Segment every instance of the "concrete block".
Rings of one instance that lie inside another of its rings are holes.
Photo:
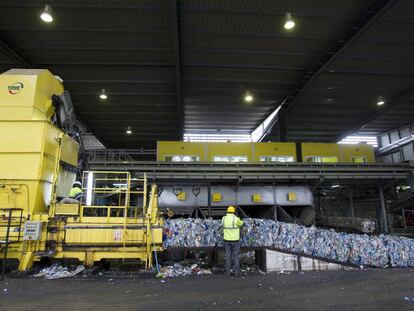
[[[269,272],[284,271],[293,271],[302,270],[306,271],[319,270],[339,270],[344,268],[344,266],[315,259],[294,255],[284,253],[270,250],[266,250],[265,270]]]

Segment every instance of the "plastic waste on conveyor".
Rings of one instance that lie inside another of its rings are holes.
[[[245,224],[241,230],[241,247],[266,247],[313,256],[347,264],[380,267],[403,267],[414,266],[414,240],[397,236],[383,235],[376,236],[363,234],[352,234],[292,224],[263,219],[244,219]],[[206,248],[223,246],[221,221],[210,219],[170,219],[165,222],[164,231],[164,248],[184,247],[193,248]]]

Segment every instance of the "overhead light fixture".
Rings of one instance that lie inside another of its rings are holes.
[[[126,129],[126,134],[132,134],[132,131],[130,127],[128,125],[127,131]]]
[[[379,98],[378,96],[377,105],[377,106],[381,106],[385,104],[385,101],[381,95]]]
[[[245,102],[249,102],[248,103],[252,102],[254,98],[253,98],[252,94],[251,94],[248,92],[247,91],[244,98]]]
[[[52,9],[50,5],[48,4],[46,4],[42,13],[41,13],[40,17],[44,22],[49,23],[53,22]]]
[[[102,89],[101,94],[100,92],[99,98],[102,100],[106,100],[108,97],[105,91],[105,89]]]
[[[295,27],[295,23],[292,17],[292,14],[290,13],[286,13],[285,20],[284,28],[287,30],[290,30],[294,28]]]

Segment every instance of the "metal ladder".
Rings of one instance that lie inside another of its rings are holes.
[[[0,211],[4,212],[3,218],[2,218],[0,223],[0,227],[6,227],[6,233],[4,237],[0,235],[0,254],[3,253],[3,256],[1,272],[1,280],[4,281],[6,262],[7,258],[8,250],[10,244],[20,242],[21,238],[21,234],[22,230],[21,230],[23,218],[23,209],[9,208],[1,208]],[[11,228],[18,228],[18,234],[17,239],[13,240],[10,239]],[[13,212],[19,212],[19,216],[13,216]],[[16,219],[18,221],[12,221]],[[4,226],[4,222],[6,225]],[[7,213],[7,218],[6,216]]]

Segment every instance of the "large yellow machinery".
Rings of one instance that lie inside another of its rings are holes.
[[[151,195],[148,194],[146,178],[132,179],[129,173],[115,172],[85,172],[83,180],[84,197],[81,204],[58,204],[59,198],[66,195],[75,181],[79,147],[78,143],[54,123],[60,103],[59,99],[64,91],[62,84],[47,70],[14,69],[0,75],[0,253],[2,257],[20,260],[19,270],[26,270],[37,260],[44,256],[55,258],[76,258],[90,265],[95,261],[105,258],[129,258],[143,261],[148,269],[152,261],[152,252],[162,244],[162,221],[157,214],[157,186],[151,186]]]

